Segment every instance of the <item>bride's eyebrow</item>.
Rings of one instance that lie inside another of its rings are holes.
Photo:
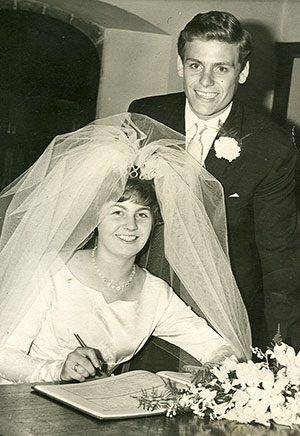
[[[148,211],[148,212],[152,213],[151,207],[150,206],[142,205],[140,207],[136,209],[136,212]],[[113,210],[115,208],[120,208],[124,211],[127,211],[127,208],[120,203],[115,203],[115,204],[111,206],[110,210]]]
[[[123,203],[119,203],[117,202],[111,205],[112,209],[114,207],[121,207],[119,208],[125,209],[125,207],[121,204]]]

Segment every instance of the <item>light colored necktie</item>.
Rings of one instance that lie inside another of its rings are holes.
[[[187,147],[187,151],[199,162],[203,165],[203,147],[202,136],[205,130],[207,130],[207,126],[203,123],[195,123],[196,131],[194,135],[189,142]]]
[[[190,141],[188,145],[187,150],[194,158],[204,166],[205,166],[205,160],[207,156],[217,134],[219,129],[218,127],[210,126],[202,122],[195,125],[197,127],[196,132]]]

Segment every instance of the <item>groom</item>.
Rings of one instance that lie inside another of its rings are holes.
[[[262,115],[239,102],[235,96],[239,84],[245,83],[249,73],[249,59],[251,52],[251,37],[234,16],[226,12],[212,11],[196,15],[181,32],[178,41],[178,75],[183,78],[184,92],[145,98],[133,101],[128,111],[147,115],[186,135],[186,149],[198,160],[220,181],[224,188],[227,216],[230,260],[236,280],[248,311],[253,338],[253,345],[265,346],[270,344],[279,324],[283,340],[296,348],[300,349],[300,261],[299,252],[300,238],[296,235],[297,219],[294,185],[294,171],[296,156],[290,136]],[[161,262],[162,239],[159,231],[154,237],[152,247],[147,255],[147,266],[154,274],[165,276],[167,261]]]

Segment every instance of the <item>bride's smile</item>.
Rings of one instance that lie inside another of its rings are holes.
[[[141,250],[147,241],[151,232],[153,220],[152,213],[149,207],[135,202],[129,199],[125,201],[114,203],[109,207],[102,218],[98,228],[98,248],[100,252],[110,252],[111,254],[134,256]]]

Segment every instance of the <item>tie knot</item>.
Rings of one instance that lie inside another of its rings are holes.
[[[206,124],[205,122],[199,122],[201,123],[197,123],[197,131],[196,136],[198,136],[198,140],[206,142],[210,142],[212,145],[212,143],[218,132],[218,127]]]
[[[204,121],[200,121],[196,123],[195,123],[197,131],[196,129],[196,131],[198,135],[201,135],[208,127],[205,123]]]

